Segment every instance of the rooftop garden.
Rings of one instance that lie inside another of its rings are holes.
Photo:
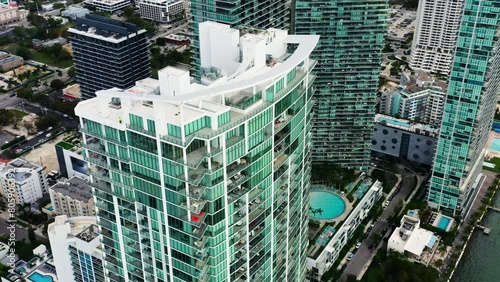
[[[67,150],[71,150],[75,145],[68,143],[64,141],[62,141],[56,144],[56,146],[58,146],[62,147],[62,148]]]

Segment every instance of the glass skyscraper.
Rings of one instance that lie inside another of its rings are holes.
[[[159,70],[159,80],[149,79],[138,81],[134,87],[125,90],[113,89],[97,92],[97,97],[80,103],[75,110],[80,119],[96,201],[97,214],[105,257],[105,275],[112,281],[305,281],[308,234],[312,93],[311,85],[315,77],[311,73],[316,61],[308,59],[318,40],[318,36],[299,36],[275,29],[262,30],[243,28],[236,30],[220,23],[204,22],[200,26],[202,61],[207,67],[199,83],[191,83],[187,71],[170,67]],[[294,45],[294,51],[289,53],[289,45]]]
[[[148,38],[144,29],[140,29],[134,25],[102,16],[92,15],[77,18],[75,25],[69,29],[70,39],[75,61],[76,79],[80,86],[82,100],[95,97],[95,92],[113,87],[126,88],[133,86],[136,81],[151,76],[149,56]]]
[[[191,47],[193,62],[193,76],[199,78],[202,76],[201,69],[199,38],[199,24],[205,21],[211,21],[230,25],[232,27],[246,26],[265,29],[270,28],[288,29],[290,25],[290,0],[267,0],[251,1],[229,0],[225,1],[205,0],[186,0],[191,2],[191,11],[192,17],[191,26],[193,34],[193,43]]]
[[[365,170],[368,166],[370,157],[372,128],[374,120],[379,79],[381,56],[387,24],[388,0],[365,0],[313,1],[296,0],[294,30],[296,34],[315,34],[320,35],[320,41],[312,57],[318,61],[317,72],[315,99],[313,137],[313,162],[331,162],[347,168]]]
[[[428,198],[429,206],[457,214],[464,213],[469,209],[478,187],[481,183],[480,178],[484,154],[484,147],[487,141],[499,94],[500,72],[499,36],[498,32],[500,21],[500,0],[466,0],[463,17],[457,42],[456,52],[451,71],[441,127],[434,163]]]

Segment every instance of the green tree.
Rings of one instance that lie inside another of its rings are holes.
[[[59,117],[52,114],[46,114],[38,119],[36,122],[36,127],[37,125],[38,130],[44,130],[48,128],[49,127],[57,125],[60,121],[60,119]]]
[[[166,38],[160,37],[156,39],[156,44],[159,46],[165,46],[166,44]]]
[[[71,67],[68,71],[67,73],[69,77],[75,77],[75,68],[73,67]]]
[[[26,60],[30,60],[32,57],[31,51],[26,47],[21,46],[16,49],[16,53],[15,54],[22,57]]]
[[[6,45],[11,43],[13,41],[8,37],[4,36],[0,36],[0,45]]]
[[[33,94],[31,89],[27,87],[24,87],[17,90],[17,96],[24,99],[28,100],[32,100],[33,98]]]
[[[0,109],[0,125],[3,126],[10,124],[13,118],[13,115],[11,111],[4,109]]]
[[[33,243],[36,242],[36,235],[34,229],[30,226],[28,229],[28,237],[29,241]]]
[[[50,86],[52,88],[56,90],[60,90],[60,89],[64,88],[65,85],[63,81],[59,79],[55,79],[51,81]]]
[[[123,13],[124,17],[128,18],[126,19],[133,17],[135,14],[135,8],[131,6],[129,6],[123,9]]]

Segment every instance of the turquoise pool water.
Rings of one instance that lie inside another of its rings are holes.
[[[409,123],[397,120],[384,117],[380,117],[379,116],[378,121],[384,121],[388,123],[388,124],[399,125],[397,126],[408,127],[406,128],[410,127],[410,125]]]
[[[344,201],[338,195],[324,191],[317,191],[311,192],[310,207],[309,214],[311,218],[318,219],[332,219],[338,217],[344,213],[346,206]],[[320,209],[323,211],[320,213],[312,213],[312,210],[317,210]]]
[[[442,216],[439,221],[437,225],[437,227],[443,230],[447,231],[447,229],[450,223],[451,219],[447,217]]]
[[[490,150],[500,152],[500,139],[496,138],[493,138],[492,143],[491,143],[489,148]]]
[[[36,272],[32,274],[27,278],[30,280],[36,282],[53,282],[53,278],[47,275],[43,275],[37,272]]]

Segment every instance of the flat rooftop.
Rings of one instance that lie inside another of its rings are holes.
[[[58,193],[62,194],[71,198],[75,200],[82,201],[86,202],[92,198],[92,188],[88,185],[87,181],[81,178],[75,176],[69,179],[68,179],[63,182],[59,182],[49,188]]]
[[[222,24],[211,22],[200,23],[200,51],[203,74],[200,82],[190,78],[189,71],[172,67],[166,67],[158,72],[159,80],[150,79],[138,81],[134,87],[124,90],[116,88],[96,92],[97,97],[79,103],[75,109],[78,115],[86,119],[97,120],[101,123],[116,128],[121,128],[128,124],[128,113],[140,115],[144,118],[181,126],[208,116],[213,118],[229,112],[231,122],[268,104],[264,98],[266,89],[278,79],[284,77],[293,70],[297,73],[295,84],[305,76],[306,71],[312,68],[316,62],[308,59],[320,37],[316,35],[288,35],[287,31],[275,29],[262,30],[244,27],[237,30]],[[155,130],[162,135],[166,129],[157,125]],[[296,46],[293,53],[287,53],[290,45]]]
[[[79,17],[76,21],[76,25],[70,28],[69,31],[72,33],[96,37],[102,40],[125,40],[127,37],[132,36],[137,33],[142,33],[146,31],[142,29],[139,29],[136,25],[112,19],[102,16],[88,14],[83,17]]]

